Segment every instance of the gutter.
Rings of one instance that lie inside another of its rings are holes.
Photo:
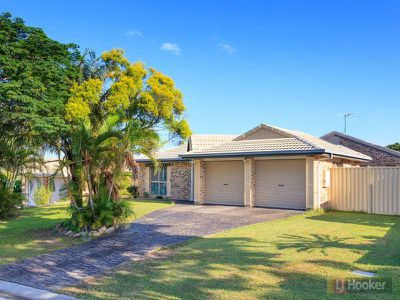
[[[313,150],[298,150],[276,151],[250,152],[226,153],[214,153],[182,154],[178,156],[185,158],[216,158],[223,157],[258,156],[266,156],[289,155],[294,155],[315,154],[329,154],[331,159],[334,157],[343,158],[359,161],[366,162],[370,161],[370,159],[356,157],[344,155],[339,155],[332,153],[326,152],[326,149],[317,149]]]

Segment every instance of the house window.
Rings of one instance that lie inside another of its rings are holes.
[[[167,167],[165,166],[161,166],[157,173],[154,167],[151,167],[151,194],[154,195],[158,195],[163,196],[167,195]]]

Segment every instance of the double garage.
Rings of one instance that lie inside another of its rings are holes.
[[[255,166],[254,170],[255,180],[254,179],[255,191],[254,196],[255,206],[277,208],[302,209],[306,208],[306,159],[270,159],[268,160],[255,160]],[[235,205],[244,205],[245,191],[245,181],[244,160],[236,160],[234,161],[205,161],[204,203],[212,204]]]

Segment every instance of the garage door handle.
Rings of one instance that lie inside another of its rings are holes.
[[[222,185],[227,186],[230,184],[225,183]]]
[[[278,186],[283,187],[285,185],[283,184],[278,184]]]

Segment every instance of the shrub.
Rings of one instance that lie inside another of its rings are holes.
[[[17,208],[22,205],[24,199],[23,195],[19,193],[15,193],[11,192],[4,188],[0,188],[0,219],[5,219],[12,216],[16,215]]]
[[[124,174],[123,175],[118,177],[116,181],[116,185],[118,189],[120,192],[120,196],[123,197],[129,197],[131,193],[130,193],[128,189],[133,185],[132,173],[130,172],[124,172]]]
[[[140,195],[139,191],[139,187],[135,185],[132,185],[128,187],[127,190],[134,198],[138,198]]]
[[[69,213],[71,214],[71,218],[65,225],[71,229],[75,230],[80,229],[88,230],[95,229],[105,226],[107,227],[119,224],[128,218],[133,212],[128,200],[121,200],[117,201],[109,200],[107,191],[100,191],[98,198],[93,199],[94,212],[86,202],[85,206],[78,208],[72,205],[69,209]]]
[[[50,202],[52,192],[49,188],[44,186],[39,186],[35,191],[33,196],[34,200],[34,202],[37,206],[41,206],[48,205]]]

